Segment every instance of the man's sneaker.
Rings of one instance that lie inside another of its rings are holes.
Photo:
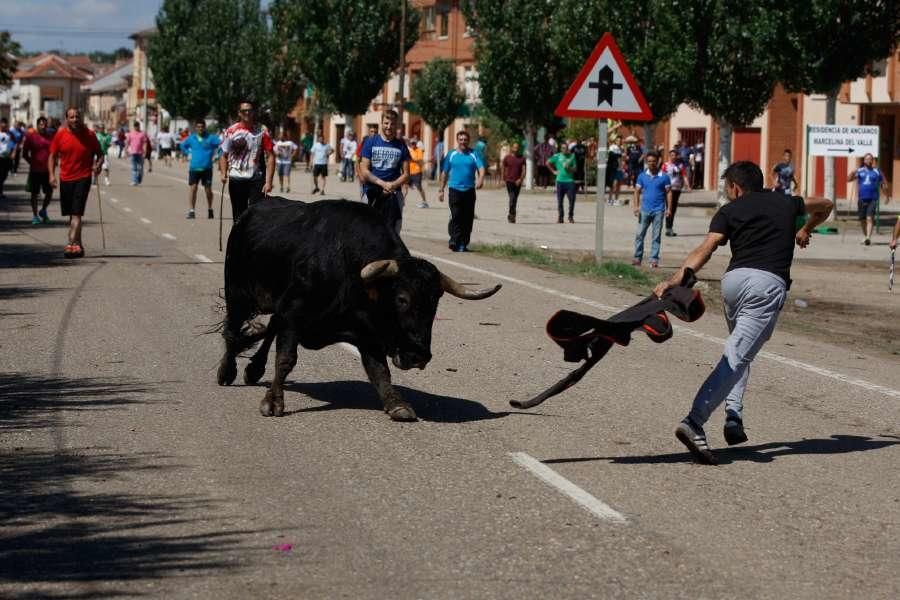
[[[51,221],[49,217],[48,216],[46,209],[43,209],[39,210],[38,215],[41,219],[43,224],[49,224]]]
[[[710,465],[717,465],[718,461],[711,451],[708,445],[705,433],[702,428],[695,427],[687,417],[676,427],[675,434],[678,440],[681,441],[699,463]]]
[[[731,415],[726,417],[723,431],[724,437],[729,446],[743,443],[749,440],[744,430],[742,420],[738,417]]]
[[[311,194],[317,194],[319,192],[319,188],[317,187],[316,187],[312,190]]]
[[[195,211],[194,209],[190,209],[187,214],[186,218],[189,219],[195,219]]]
[[[671,229],[667,229],[665,232],[665,236],[670,237],[676,236],[675,235],[675,234]]]
[[[467,246],[465,245],[460,245],[458,251],[461,252],[469,252],[469,250]]]
[[[509,223],[516,223],[516,215],[510,214],[508,214],[507,219]]]
[[[208,213],[208,219],[213,219],[214,217],[214,212],[212,208],[208,208],[207,215]]]
[[[105,186],[109,186],[110,184],[110,182],[109,177],[104,177],[104,182]]]
[[[569,218],[568,216],[568,222],[572,224],[574,224],[574,219],[571,215]]]
[[[650,267],[653,268],[659,268],[659,264],[658,261],[651,261],[650,263]]]
[[[421,202],[416,206],[419,208],[429,208],[429,205],[425,202]]]
[[[38,225],[42,224],[42,221],[40,217],[36,215],[34,215],[31,221],[32,225]]]
[[[871,241],[870,238],[865,238],[864,243],[865,246],[867,246],[871,245]]]
[[[287,186],[285,194],[286,193],[290,193],[291,191],[289,186],[288,188]]]
[[[79,258],[84,257],[85,253],[83,245],[81,243],[77,243],[72,245],[73,253],[73,258]]]
[[[641,264],[641,260],[639,259],[634,259],[631,261],[631,265],[634,266],[640,266]]]

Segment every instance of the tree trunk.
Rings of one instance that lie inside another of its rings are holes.
[[[835,201],[835,183],[834,158],[827,155],[824,159],[824,168],[823,172],[824,186],[824,196],[833,202]],[[825,106],[826,110],[825,120],[828,125],[835,124],[836,118],[836,99],[837,89],[826,95],[826,102]],[[828,220],[834,220],[837,210],[833,210]]]
[[[730,123],[721,120],[718,122],[719,128],[719,139],[717,180],[718,200],[720,205],[724,204],[728,200],[725,191],[725,182],[722,178],[731,161],[731,149],[733,128]]]
[[[526,137],[526,147],[524,150],[524,155],[526,159],[526,163],[525,190],[533,190],[534,172],[534,149],[535,133],[533,125],[529,125],[524,132]]]
[[[644,146],[646,151],[655,150],[656,148],[655,141],[655,137],[656,123],[645,123],[643,127],[644,135]],[[661,157],[662,161],[665,157]]]

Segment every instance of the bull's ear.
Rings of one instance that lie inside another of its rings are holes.
[[[381,278],[389,278],[396,277],[399,272],[399,266],[396,260],[378,260],[368,264],[361,270],[360,275],[362,279],[365,283],[369,283]]]

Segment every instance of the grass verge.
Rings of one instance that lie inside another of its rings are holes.
[[[664,278],[663,274],[652,275],[626,263],[608,260],[598,265],[591,253],[580,251],[550,251],[528,245],[510,244],[476,244],[469,247],[472,251],[490,256],[519,262],[561,274],[586,278],[601,281],[620,288],[645,294],[660,281]]]

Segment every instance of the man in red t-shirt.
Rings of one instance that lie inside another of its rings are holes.
[[[501,164],[502,177],[506,185],[509,201],[508,216],[507,218],[509,223],[516,223],[517,202],[526,170],[526,162],[520,151],[520,144],[517,142],[513,142],[510,147],[510,151],[504,158]]]
[[[227,182],[231,201],[233,219],[236,221],[250,205],[268,196],[271,191],[275,168],[274,144],[268,132],[257,124],[255,106],[250,102],[246,101],[239,104],[239,121],[226,129],[221,146],[222,152],[219,164],[222,181]]]
[[[29,187],[31,192],[31,202],[33,213],[32,224],[37,225],[42,223],[47,224],[51,221],[47,214],[47,209],[52,197],[53,189],[50,185],[47,163],[52,137],[47,128],[48,123],[46,117],[40,116],[36,123],[36,129],[29,130],[26,136],[23,147],[23,156],[30,165],[30,170],[28,178]],[[38,211],[38,197],[41,191],[45,194],[42,208]]]
[[[57,187],[56,167],[59,163],[60,202],[62,215],[69,216],[68,244],[64,250],[64,257],[69,258],[78,258],[84,256],[81,234],[82,230],[82,219],[92,183],[92,175],[100,175],[103,158],[101,148],[94,132],[84,125],[82,115],[79,109],[72,107],[66,111],[66,126],[57,131],[50,146],[48,161],[49,182],[52,187]]]

